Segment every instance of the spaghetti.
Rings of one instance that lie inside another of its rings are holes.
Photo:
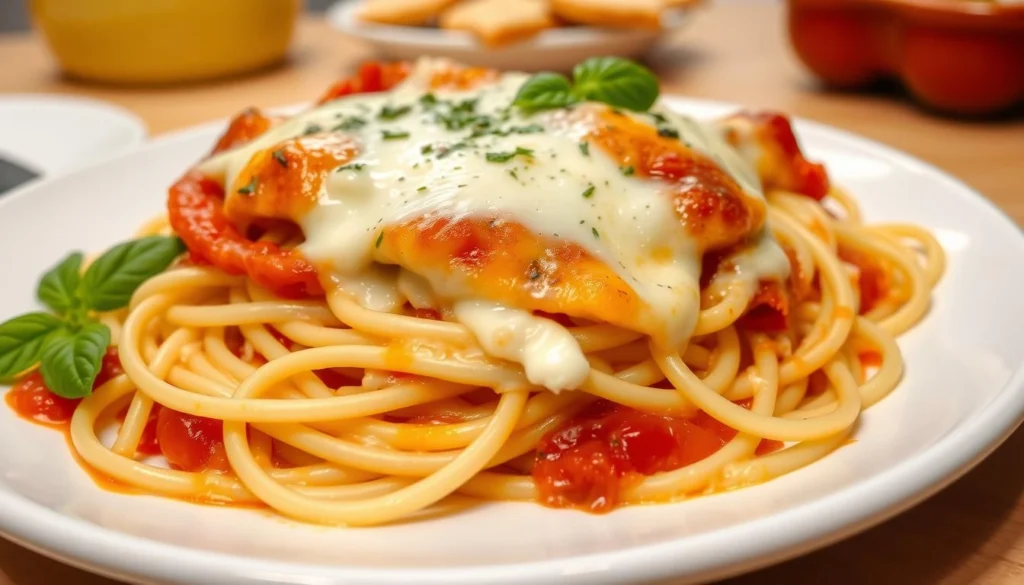
[[[429,61],[415,65],[372,66],[334,88],[318,108],[285,122],[250,111],[237,118],[212,155],[171,189],[170,214],[145,226],[140,235],[179,234],[190,250],[175,266],[141,284],[126,309],[97,315],[111,331],[113,365],[81,403],[43,413],[52,422],[69,416],[72,446],[88,467],[147,493],[194,500],[266,505],[287,516],[312,523],[368,525],[403,519],[461,496],[489,500],[517,500],[603,512],[622,504],[662,502],[766,481],[820,459],[848,440],[861,413],[896,387],[904,367],[894,338],[922,319],[943,269],[943,250],[929,233],[913,225],[865,225],[853,197],[828,184],[820,167],[804,160],[784,117],[747,114],[725,120],[711,137],[682,117],[656,111],[649,118],[591,103],[520,121],[505,109],[523,78]],[[532,194],[507,204],[489,181],[506,180],[556,199],[530,176],[547,176],[548,141],[561,141],[579,150],[564,174],[582,182],[569,203],[550,203],[543,212]],[[614,201],[619,214],[663,201],[679,233],[643,239],[663,224],[625,221],[621,228],[598,222],[613,211],[603,201]],[[474,147],[423,139],[416,118],[487,141],[473,166]],[[406,203],[398,216],[372,202],[383,188],[393,200],[402,190],[444,193],[424,204]],[[436,183],[420,184],[409,150],[433,151]],[[460,194],[476,186],[488,192],[483,204]],[[29,390],[24,382],[7,395],[12,406]],[[399,141],[414,141],[397,154],[386,150]],[[103,429],[117,429],[112,441],[101,440]],[[411,90],[422,94],[416,101],[400,99]],[[680,187],[665,201],[666,184]],[[400,170],[382,167],[393,156]],[[615,243],[642,239],[636,248]],[[633,265],[625,254],[645,255]]]

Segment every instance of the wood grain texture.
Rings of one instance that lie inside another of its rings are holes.
[[[785,11],[780,4],[765,1],[723,3],[703,8],[692,24],[651,55],[649,62],[662,79],[665,91],[777,109],[862,134],[908,152],[954,174],[989,197],[1020,224],[1024,224],[1024,120],[1020,116],[994,121],[967,122],[935,117],[914,107],[893,91],[868,94],[835,94],[818,89],[789,51],[785,28]],[[946,490],[901,516],[848,540],[803,557],[723,583],[731,585],[774,583],[797,585],[897,584],[904,585],[1012,585],[1024,582],[1024,431],[1018,431],[984,463]],[[129,89],[86,85],[61,78],[38,37],[27,35],[0,36],[0,92],[56,93],[85,95],[116,102],[140,114],[155,134],[230,115],[248,105],[277,105],[312,99],[334,79],[353,70],[356,64],[373,55],[364,47],[340,36],[318,20],[303,21],[291,61],[284,67],[214,83],[168,88]],[[0,539],[0,585],[49,585],[54,584],[111,585],[117,582],[86,574]]]

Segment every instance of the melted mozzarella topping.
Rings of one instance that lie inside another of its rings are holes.
[[[527,378],[531,383],[543,386],[555,392],[565,389],[574,389],[581,385],[589,373],[589,364],[571,333],[563,327],[550,319],[535,316],[527,311],[506,307],[494,302],[471,300],[456,301],[453,308],[456,317],[472,331],[485,351],[490,355],[523,364]]]
[[[306,132],[334,130],[355,136],[360,143],[359,157],[324,180],[318,203],[300,222],[306,239],[301,251],[317,265],[330,267],[336,283],[369,308],[392,311],[397,305],[394,295],[381,292],[386,283],[407,291],[414,306],[430,296],[455,301],[455,313],[490,354],[522,363],[531,382],[554,389],[576,387],[585,377],[587,362],[575,341],[561,326],[525,312],[478,301],[459,301],[481,295],[426,268],[410,267],[426,281],[406,278],[399,287],[397,271],[389,282],[380,271],[370,272],[382,227],[431,214],[454,218],[498,215],[513,218],[538,235],[575,242],[609,266],[639,295],[666,330],[658,338],[682,345],[692,332],[699,312],[701,255],[698,244],[682,226],[663,182],[630,176],[598,148],[580,147],[596,113],[608,106],[586,103],[575,108],[525,115],[510,106],[526,75],[509,72],[490,84],[469,91],[429,89],[438,61],[421,60],[404,82],[389,92],[348,96],[296,115],[246,145],[209,159],[199,169],[232,185],[254,153]],[[680,133],[680,139],[717,161],[751,197],[762,198],[754,171],[714,132],[685,117],[656,106],[653,112],[665,117]],[[756,246],[765,250],[750,254],[751,278],[785,278],[788,269],[777,262],[782,250],[767,236]],[[472,137],[474,126],[457,127],[467,112],[490,121]],[[652,115],[628,113],[636,119],[652,125]]]

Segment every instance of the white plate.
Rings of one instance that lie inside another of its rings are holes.
[[[122,153],[140,144],[146,138],[146,128],[142,120],[133,113],[109,103],[85,98],[51,95],[12,94],[0,96],[0,155],[8,158],[41,174],[60,173],[111,156]]]
[[[443,584],[633,584],[676,577],[685,583],[743,571],[807,551],[866,528],[927,497],[977,463],[1015,428],[1024,412],[1024,305],[1018,298],[1024,286],[1024,238],[1015,226],[976,193],[938,170],[891,149],[817,124],[802,122],[796,126],[810,155],[825,160],[836,182],[848,186],[864,206],[868,220],[906,220],[932,227],[949,254],[949,267],[927,318],[899,341],[907,360],[906,376],[894,393],[864,414],[854,442],[813,465],[763,485],[670,505],[624,508],[602,517],[520,503],[490,504],[443,518],[367,529],[323,528],[294,523],[264,512],[200,506],[154,497],[120,495],[99,490],[71,459],[59,434],[18,420],[5,408],[0,408],[0,532],[43,553],[99,572],[153,582],[243,584],[274,582],[311,584],[382,585],[408,582]],[[1,320],[34,307],[33,290],[41,271],[66,254],[69,247],[98,250],[132,233],[141,222],[162,209],[167,185],[209,147],[221,127],[215,124],[161,138],[136,151],[70,175],[45,181],[0,201]],[[718,115],[733,108],[689,99],[671,103],[698,116]]]
[[[590,27],[571,27],[546,30],[530,39],[504,48],[492,49],[481,45],[471,33],[422,27],[385,25],[360,21],[357,15],[364,0],[346,0],[334,4],[326,13],[328,22],[343,33],[369,43],[383,58],[398,60],[414,60],[422,56],[447,57],[465,64],[508,70],[531,71],[545,70],[566,71],[584,59],[595,56],[639,57],[666,35],[686,24],[693,15],[691,6],[669,10],[662,17],[662,31],[605,29]]]

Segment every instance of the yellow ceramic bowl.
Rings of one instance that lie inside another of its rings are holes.
[[[303,0],[30,0],[33,17],[65,72],[76,77],[106,82],[144,84],[170,83],[214,78],[248,71],[273,64],[285,56]]]

